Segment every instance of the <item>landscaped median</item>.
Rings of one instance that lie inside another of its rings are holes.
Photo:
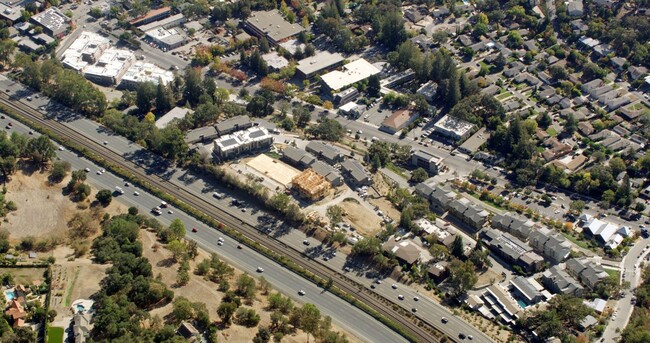
[[[89,151],[85,148],[57,135],[16,113],[0,103],[0,111],[7,113],[15,119],[60,143],[113,173],[144,189],[208,225],[218,229],[228,235],[303,277],[321,286],[325,286],[327,282],[284,256],[273,251],[246,237],[238,231],[219,222],[170,195],[163,192],[154,186],[119,167],[111,164]],[[335,287],[329,287],[328,290],[342,299],[370,315],[402,336],[410,342],[417,342],[416,338],[401,325],[387,318],[349,294]],[[48,339],[50,339],[50,332],[54,329],[56,336],[59,328],[48,328]],[[437,331],[435,336],[442,337]],[[408,317],[412,319],[413,317],[409,312]],[[53,340],[49,342],[57,342],[61,341]]]

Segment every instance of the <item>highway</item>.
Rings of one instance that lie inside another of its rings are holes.
[[[98,145],[102,145],[103,149],[110,149],[126,159],[135,163],[145,169],[148,174],[154,174],[174,185],[174,187],[208,200],[211,206],[226,211],[235,216],[245,223],[261,228],[263,223],[268,221],[269,216],[256,208],[243,214],[239,209],[230,207],[227,201],[216,201],[209,195],[216,190],[232,193],[234,191],[221,188],[217,185],[209,185],[199,177],[189,172],[172,168],[163,160],[149,153],[139,146],[119,136],[112,134],[96,123],[82,118],[76,117],[68,111],[52,112],[50,116],[79,132],[83,132]],[[474,336],[476,341],[487,342],[492,341],[477,329],[459,318],[454,317],[450,311],[442,306],[421,296],[417,306],[417,316],[451,337],[457,337],[458,333],[463,333]],[[404,285],[398,285],[398,290],[393,290],[389,285],[393,282],[388,280],[373,291],[399,305],[407,311],[411,310],[415,304],[413,297],[417,293]],[[302,232],[281,226],[271,233],[276,239],[292,249],[287,250],[280,247],[277,251],[306,250],[302,242],[306,238]],[[363,294],[372,293],[369,288],[371,281],[363,276],[364,270],[356,270],[346,276],[360,285],[365,285]],[[12,95],[19,98],[23,98],[28,94],[21,86],[10,81],[0,79],[3,91],[9,88]],[[321,259],[317,261],[322,264],[327,264],[327,268],[341,272],[344,264],[348,262],[343,254],[339,254],[336,258],[326,262]],[[22,101],[22,105],[28,105],[34,108],[45,106],[49,109],[54,106],[47,104],[47,99],[42,97],[31,102]],[[403,294],[409,300],[397,301],[397,294]],[[444,316],[449,319],[449,323],[443,325],[439,320]],[[313,248],[307,248],[308,252],[314,253]]]
[[[173,214],[166,212],[156,218],[164,225],[169,225],[174,218],[180,218],[188,229],[187,238],[194,240],[204,249],[214,252],[237,268],[255,276],[263,276],[272,284],[274,288],[291,297],[299,303],[312,303],[317,305],[323,315],[331,316],[335,324],[344,330],[364,341],[371,342],[381,342],[387,339],[391,342],[405,342],[404,338],[377,321],[372,317],[341,299],[299,276],[266,257],[250,249],[237,249],[237,242],[215,229],[211,229],[187,214],[173,207],[169,207]],[[104,172],[101,176],[96,172],[103,168],[67,149],[57,151],[57,157],[71,163],[73,170],[91,169],[86,182],[96,189],[113,189],[119,185],[125,190],[125,194],[115,196],[113,201],[118,201],[127,206],[135,206],[143,213],[148,213],[154,207],[160,204],[162,200],[133,185],[126,187],[123,179],[109,172]],[[13,127],[9,131],[27,134],[31,129],[15,121],[8,119],[0,119],[0,125],[5,128],[8,122],[13,122]],[[219,237],[226,238],[223,246],[216,245]],[[264,267],[263,275],[256,272],[257,267]],[[297,293],[301,289],[305,291],[305,295],[300,297]],[[190,232],[193,227],[199,228],[197,233]],[[34,132],[35,138],[39,134]],[[139,195],[133,195],[137,191]]]

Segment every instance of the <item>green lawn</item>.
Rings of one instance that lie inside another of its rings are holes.
[[[269,151],[264,153],[266,154],[266,155],[274,159],[280,159],[281,157],[281,155],[280,154],[276,152]]]
[[[388,163],[385,167],[403,178],[408,180],[409,178],[407,175],[407,174],[406,170],[391,163]]]
[[[558,134],[558,133],[554,127],[550,126],[546,131],[550,136],[557,136]]]
[[[620,271],[618,270],[606,268],[603,268],[606,273],[608,273],[609,276],[615,278],[616,280],[620,280]]]
[[[498,99],[496,100],[503,100],[513,95],[511,94],[513,93],[507,92],[500,94],[494,98]]]
[[[64,329],[60,327],[50,327],[48,330],[48,336],[47,343],[63,343],[63,341]]]
[[[587,249],[589,249],[588,243],[584,241],[577,238],[570,234],[563,232],[562,233],[566,238],[582,248]]]
[[[639,102],[637,103],[629,106],[627,107],[631,110],[637,111],[640,110],[649,109],[643,103]]]

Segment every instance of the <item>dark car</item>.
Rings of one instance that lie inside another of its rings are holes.
[[[193,229],[192,227],[192,232],[196,232],[194,233],[198,232],[198,229],[194,227]]]

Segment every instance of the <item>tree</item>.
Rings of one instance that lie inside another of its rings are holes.
[[[345,135],[345,130],[341,124],[337,121],[332,119],[327,118],[318,123],[319,124],[308,129],[307,132],[317,138],[329,141],[338,141]]]
[[[301,106],[297,106],[292,109],[292,113],[296,124],[299,128],[303,128],[307,126],[307,125],[311,119],[311,114],[307,107]]]
[[[411,173],[411,176],[409,181],[412,183],[419,183],[424,182],[427,178],[428,180],[429,175],[425,169],[421,167],[419,167]]]
[[[569,75],[569,74],[566,68],[558,65],[554,65],[549,68],[550,75],[555,79],[558,80],[564,80],[568,79]]]
[[[454,256],[458,258],[463,258],[464,256],[464,245],[462,237],[459,235],[457,235],[454,240],[452,244],[451,253]]]
[[[192,107],[196,106],[199,102],[199,100],[204,93],[201,77],[200,70],[196,68],[189,68],[185,70],[184,81],[185,86],[183,93],[185,99],[189,102]]]
[[[380,80],[378,76],[377,75],[373,75],[369,77],[368,82],[367,92],[369,97],[376,98],[380,97],[380,88],[381,90]]]
[[[186,230],[184,225],[180,219],[176,218],[171,222],[171,223],[169,227],[170,234],[169,236],[169,240],[179,240],[185,236],[186,234]]]
[[[250,276],[245,273],[238,278],[236,283],[237,289],[237,293],[243,297],[248,300],[252,300],[255,295],[256,283],[254,279]]]
[[[577,130],[578,126],[578,123],[573,114],[568,114],[564,125],[564,132],[569,135],[573,135]]]
[[[152,106],[152,102],[156,99],[157,89],[153,82],[147,81],[139,84],[136,90],[136,104],[140,112],[140,113],[144,114],[150,111]]]
[[[548,128],[552,123],[552,119],[548,112],[545,112],[543,113],[537,117],[537,122],[540,128],[544,129],[544,130]]]
[[[466,293],[470,289],[473,287],[478,280],[478,277],[475,272],[473,263],[470,260],[463,262],[457,259],[453,259],[449,265],[450,277],[450,283],[452,291],[452,295],[456,297]]]
[[[4,39],[0,40],[0,60],[3,64],[7,64],[10,60],[10,59],[14,52],[16,47],[16,43],[13,40],[9,39]]]
[[[101,189],[96,195],[96,200],[101,204],[104,206],[108,206],[111,202],[113,197],[111,191],[107,189]]]
[[[65,177],[70,169],[70,163],[66,161],[57,161],[53,163],[52,169],[49,177],[50,181],[54,183],[58,183],[62,181]],[[7,175],[5,173],[5,179]],[[15,158],[14,161],[15,163]]]
[[[611,158],[608,164],[609,164],[609,168],[611,169],[613,177],[614,176],[618,176],[619,174],[627,169],[627,165],[623,159],[617,156],[612,158]]]
[[[175,321],[179,322],[187,320],[192,319],[194,315],[194,311],[191,302],[186,298],[181,296],[174,299],[173,303],[173,307],[172,314],[175,320]]]
[[[234,303],[230,302],[222,302],[217,309],[217,313],[221,319],[225,326],[230,326],[232,318],[238,306]]]
[[[404,21],[401,14],[395,11],[391,11],[384,16],[380,18],[380,24],[379,39],[389,50],[393,50],[408,38],[408,35],[404,26]]]
[[[247,327],[252,327],[257,326],[260,320],[260,316],[256,312],[254,309],[239,308],[236,313],[235,317],[238,324],[243,325]]]
[[[260,52],[264,54],[268,53],[270,49],[268,41],[265,37],[262,37],[259,42],[259,46]]]
[[[160,78],[157,85],[156,98],[156,109],[160,114],[164,114],[170,111],[173,107],[174,100],[172,92],[170,87],[166,86]]]
[[[307,333],[314,335],[318,330],[321,316],[320,312],[316,306],[312,304],[307,303],[299,310],[300,316],[300,328]]]
[[[342,221],[342,217],[344,213],[344,212],[343,208],[337,205],[332,205],[327,208],[326,213],[330,221],[330,226],[334,227],[339,223]]]
[[[49,162],[55,155],[56,148],[47,135],[42,135],[37,138],[29,140],[27,144],[26,151],[27,155],[31,156],[32,161],[38,164],[43,165]]]
[[[259,327],[257,334],[255,335],[253,339],[253,343],[267,343],[270,341],[271,337],[271,332],[268,327]]]
[[[246,107],[246,110],[256,117],[264,117],[271,114],[274,110],[270,101],[266,97],[255,95],[250,101]]]
[[[586,205],[584,201],[580,200],[575,200],[571,202],[569,207],[571,211],[577,214],[580,214],[584,210],[585,206]]]
[[[187,252],[187,248],[185,244],[178,240],[173,240],[168,243],[166,248],[172,253],[172,258],[174,262],[177,262],[185,258]]]

